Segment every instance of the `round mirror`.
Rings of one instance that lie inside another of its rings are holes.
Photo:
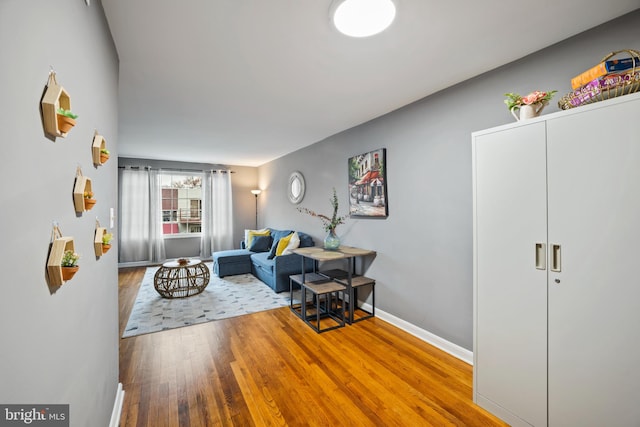
[[[292,204],[296,204],[300,203],[304,197],[305,189],[305,183],[304,178],[300,172],[296,171],[291,174],[289,178],[288,185],[288,196]]]

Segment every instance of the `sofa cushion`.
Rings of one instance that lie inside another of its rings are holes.
[[[268,259],[272,259],[276,256],[276,252],[278,247],[279,240],[274,240],[268,256]]]
[[[297,232],[293,232],[293,233],[285,237],[280,239],[276,253],[276,255],[286,255],[291,254],[293,249],[299,248],[300,241]]]
[[[287,247],[290,241],[293,234],[289,234],[288,236],[280,238],[278,244],[276,252],[276,256],[278,256],[282,255],[284,251]]]
[[[269,229],[271,233],[272,239],[273,237],[274,242],[281,239],[282,238],[287,236],[292,233],[293,233],[293,230],[285,230]]]
[[[212,254],[213,262],[213,273],[221,277],[232,275],[250,273],[251,271],[251,262],[250,257],[252,252],[245,249],[238,250],[228,250],[215,252]]]
[[[269,235],[257,235],[253,237],[249,250],[253,252],[266,252],[270,250],[272,242],[272,237]]]
[[[251,253],[248,249],[236,249],[232,250],[227,250],[215,252],[211,253],[214,260],[219,260],[224,263],[241,262],[239,261],[249,260]]]
[[[298,236],[300,240],[300,242],[299,247],[302,248],[307,247],[311,247],[315,246],[315,243],[310,235],[307,234],[302,232],[298,232]]]
[[[269,272],[273,272],[274,265],[275,263],[272,259],[268,259],[269,253],[267,252],[263,252],[259,253],[255,253],[251,255],[251,260],[254,265],[255,266]]]
[[[271,235],[271,231],[268,229],[263,229],[261,230],[246,230],[246,234],[245,243],[247,248],[251,247],[251,245],[252,241],[255,236],[264,236]]]

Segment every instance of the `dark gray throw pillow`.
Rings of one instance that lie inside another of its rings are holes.
[[[273,259],[276,255],[277,247],[280,239],[276,239],[278,240],[273,240],[269,255],[268,255],[267,259]]]
[[[249,250],[253,252],[265,252],[270,250],[272,242],[272,236],[255,236],[251,241],[251,245]]]

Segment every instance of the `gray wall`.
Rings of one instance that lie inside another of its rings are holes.
[[[298,169],[305,177],[308,191],[301,205],[322,213],[330,213],[331,187],[337,187],[342,213],[347,213],[347,157],[380,148],[387,148],[388,199],[389,217],[385,220],[350,219],[336,229],[344,244],[377,250],[377,256],[366,273],[377,280],[376,304],[380,309],[467,349],[472,350],[472,221],[471,132],[511,122],[513,118],[503,103],[505,92],[516,92],[524,95],[533,90],[559,90],[558,94],[543,113],[558,111],[557,100],[570,90],[570,78],[595,64],[607,53],[625,48],[640,48],[640,10],[628,15],[495,70],[448,89],[372,121],[346,131],[260,167],[259,184],[265,191],[261,197],[261,225],[303,230],[321,241],[324,236],[320,221],[297,212],[287,199],[286,186],[289,174]],[[609,123],[613,134],[616,126],[629,125]]]
[[[146,159],[139,159],[122,157],[118,159],[118,166],[148,166],[154,168],[202,171],[213,169],[229,169],[233,171],[232,178],[233,215],[234,223],[233,240],[235,248],[239,248],[240,240],[244,237],[244,228],[253,228],[255,224],[255,215],[256,207],[255,196],[251,195],[251,190],[256,188],[258,168],[242,166],[216,165],[197,163],[180,162]],[[167,259],[182,257],[198,257],[200,253],[200,235],[192,237],[184,236],[165,238],[165,247]],[[120,264],[124,266],[128,264]]]
[[[96,129],[104,136],[114,159],[117,155],[117,110],[118,60],[99,0],[92,0],[90,8],[82,0],[1,0],[0,5],[0,45],[2,49],[1,83],[4,114],[0,118],[0,137],[3,161],[0,170],[3,236],[0,254],[4,262],[0,306],[0,403],[5,404],[70,404],[71,426],[107,426],[110,419],[118,382],[118,287],[116,253],[115,249],[96,260],[92,244],[97,217],[103,227],[109,225],[109,207],[116,208],[116,161],[112,160],[98,168],[93,167],[91,155],[92,138]],[[44,136],[39,107],[51,65],[57,71],[58,82],[70,93],[72,110],[79,115],[77,125],[66,138],[51,140]],[[44,278],[53,220],[58,221],[64,234],[74,237],[76,251],[81,254],[80,270],[73,279],[56,290],[50,288]],[[71,199],[77,165],[90,180],[98,201],[93,210],[77,216]]]

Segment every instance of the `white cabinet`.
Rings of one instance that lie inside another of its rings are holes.
[[[636,266],[640,265],[640,133],[635,125],[640,118],[640,94],[628,96],[473,134],[474,250],[474,401],[513,425],[558,426],[640,426],[640,277]]]

